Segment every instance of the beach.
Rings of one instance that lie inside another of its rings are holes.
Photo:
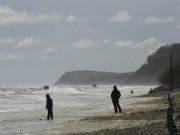
[[[134,102],[127,104],[123,104],[122,106],[123,112],[121,113],[115,114],[111,108],[108,110],[100,113],[96,113],[88,114],[88,116],[84,116],[80,118],[75,120],[71,120],[60,124],[59,127],[56,124],[56,128],[46,130],[35,133],[31,133],[34,135],[42,135],[40,134],[47,135],[101,135],[120,135],[118,134],[125,135],[167,135],[168,131],[166,126],[167,122],[166,113],[168,106],[167,94],[170,92],[166,91],[164,92],[156,92],[151,94],[147,94],[142,96],[136,96],[137,100]]]
[[[147,100],[151,98],[147,98],[137,97],[149,93],[147,92],[154,86],[118,86],[118,88],[121,92],[121,96],[120,103],[123,109],[123,114],[114,114],[114,111],[110,95],[112,91],[112,86],[102,86],[98,85],[96,88],[89,86],[51,86],[47,92],[53,100],[54,107],[53,105],[54,120],[47,120],[47,110],[45,109],[46,101],[46,90],[39,86],[26,86],[4,87],[0,87],[0,103],[1,101],[0,110],[0,134],[5,135],[30,135],[37,134],[35,135],[50,134],[62,134],[91,132],[98,131],[104,129],[112,129],[118,125],[122,128],[125,128],[129,122],[128,120],[116,120],[116,117],[120,117],[125,116],[126,112],[132,109],[128,109],[127,106],[134,102]],[[107,115],[108,119],[104,121],[100,121],[98,117],[102,117],[106,118]],[[98,119],[96,123],[90,119],[94,117]],[[107,120],[114,116],[114,120]],[[133,94],[129,91],[134,90]],[[132,108],[131,106],[128,108]]]

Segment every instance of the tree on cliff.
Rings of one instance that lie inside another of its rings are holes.
[[[170,83],[170,66],[167,67],[160,73],[158,77],[158,81],[162,84],[164,84],[169,85]],[[179,62],[173,66],[173,80],[174,86],[175,88],[180,86],[180,62]]]
[[[138,70],[134,72],[128,81],[133,83],[140,84],[153,84],[158,83],[158,77],[161,72],[168,66],[169,66],[170,58],[170,53],[172,50],[173,54],[173,62],[174,64],[178,62],[180,62],[180,43],[174,43],[174,44],[162,46],[156,51],[152,54],[147,57],[147,62],[141,66]]]

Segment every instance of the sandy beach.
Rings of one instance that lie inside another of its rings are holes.
[[[139,101],[125,105],[122,106],[123,110],[123,112],[119,114],[114,114],[113,110],[107,110],[107,111],[100,114],[96,113],[97,114],[92,114],[79,119],[80,120],[74,120],[66,122],[62,124],[58,127],[53,129],[49,129],[45,131],[42,131],[38,133],[33,133],[33,135],[38,135],[42,134],[47,135],[98,135],[120,135],[118,134],[125,135],[167,135],[168,131],[166,125],[166,111],[168,107],[168,105],[167,96],[168,92],[155,92],[157,93],[148,94],[143,96],[137,97]]]

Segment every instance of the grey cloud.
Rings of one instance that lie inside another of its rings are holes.
[[[0,52],[0,61],[13,60],[22,60],[26,58],[24,54],[22,53],[8,53]]]
[[[125,41],[118,41],[114,43],[114,46],[118,48],[123,48],[121,47],[130,48],[143,48],[148,45],[152,45],[156,43],[158,41],[154,38],[149,38],[141,42],[131,41],[133,40]]]
[[[78,18],[72,14],[70,14],[67,18],[66,16],[64,20],[68,22],[82,22],[87,21],[93,19],[98,19],[95,17],[89,16],[91,17]]]
[[[50,47],[50,48],[43,50],[42,53],[47,54],[47,53],[51,53],[56,51],[56,48],[54,47]]]
[[[80,40],[76,42],[71,46],[74,48],[85,48],[94,47],[98,45],[99,44],[91,40]]]
[[[156,17],[152,16],[153,17],[146,17],[144,20],[145,24],[152,24],[165,23],[169,23],[174,21],[174,19],[175,18],[171,17],[164,19],[160,19]]]
[[[7,6],[0,6],[0,25],[11,24],[21,23],[25,23],[29,24],[30,23],[47,22],[52,22],[57,21],[61,19],[61,16],[59,14],[55,13],[49,14],[51,15],[43,14],[39,14],[31,13],[31,14],[25,11],[16,11],[11,8]]]
[[[132,18],[128,15],[128,11],[119,11],[115,16],[107,20],[110,22],[126,22],[130,20]]]
[[[0,39],[0,44],[12,44],[16,42],[17,41],[12,38],[7,38],[5,39]]]
[[[0,6],[0,25],[13,24],[17,24],[24,23],[28,24],[37,23],[50,22],[63,21],[63,20],[69,22],[82,22],[87,21],[93,19],[98,19],[95,17],[91,16],[82,18],[78,18],[71,14],[70,15],[66,17],[61,15],[54,12],[51,14],[36,14],[35,12],[29,13],[25,11],[16,11],[11,8],[12,7],[6,6]]]
[[[34,45],[38,44],[41,42],[39,40],[33,37],[28,37],[30,38],[27,38],[21,41],[19,41],[16,47],[19,48],[24,48]]]

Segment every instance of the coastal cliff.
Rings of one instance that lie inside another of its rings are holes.
[[[83,85],[102,84],[112,84],[131,85],[147,85],[158,84],[158,77],[161,72],[166,68],[169,66],[170,57],[170,53],[172,50],[173,54],[173,65],[174,65],[179,62],[180,62],[180,43],[175,43],[173,44],[160,47],[159,49],[149,56],[148,55],[147,60],[145,64],[144,64],[138,69],[135,72],[123,73],[104,72],[100,71],[90,71],[86,70],[80,71],[73,71],[67,72],[59,78],[55,84],[56,85]]]
[[[74,85],[78,84],[79,85],[84,85],[101,84],[109,84],[120,83],[125,83],[127,78],[133,73],[117,73],[107,72],[95,71],[91,71],[85,70],[83,71],[76,71],[66,72],[55,84],[55,85],[59,85],[61,84],[65,85],[69,84]]]

